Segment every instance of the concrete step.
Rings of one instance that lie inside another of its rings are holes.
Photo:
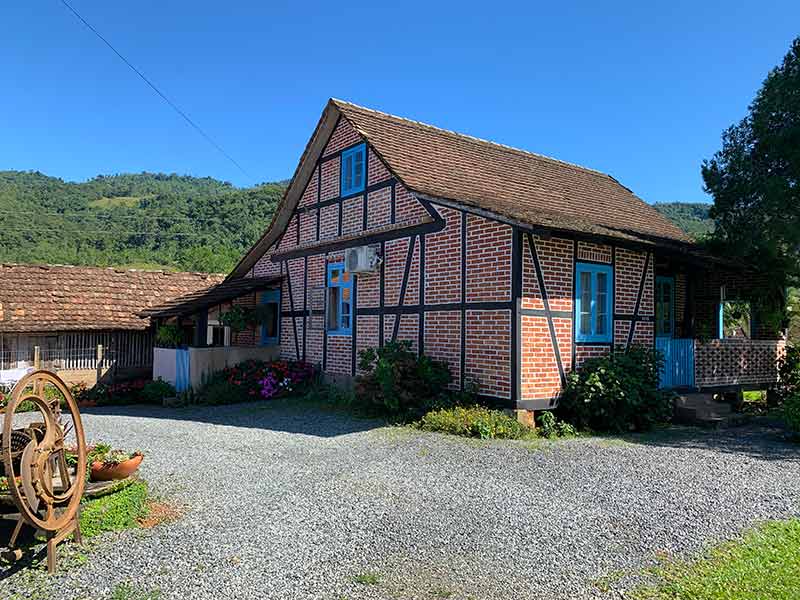
[[[734,414],[731,404],[715,401],[713,395],[696,393],[679,396],[675,401],[674,412],[674,418],[676,422],[688,424],[697,424],[710,427],[717,427],[727,424]]]

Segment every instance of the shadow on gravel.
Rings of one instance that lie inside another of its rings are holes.
[[[38,566],[45,557],[46,553],[46,547],[34,538],[34,530],[30,527],[24,526],[18,541],[18,546],[23,552],[22,559],[14,562],[0,561],[0,582],[23,570]],[[4,548],[10,537],[14,528],[15,522],[6,519],[0,520],[0,548]]]
[[[385,426],[385,422],[374,419],[358,418],[344,411],[319,407],[310,404],[288,400],[262,401],[216,406],[194,406],[178,408],[168,408],[150,405],[129,405],[96,407],[81,409],[83,415],[114,416],[133,418],[191,421],[216,425],[260,429],[322,437],[333,437],[371,430]]]
[[[675,426],[640,434],[633,434],[621,437],[628,443],[675,448],[706,450],[743,455],[762,460],[794,460],[800,462],[800,444],[793,443],[787,437],[785,430],[773,420],[757,421],[745,425],[712,430],[695,427]]]

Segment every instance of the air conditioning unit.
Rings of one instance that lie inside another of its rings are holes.
[[[345,270],[352,273],[357,273],[374,272],[381,263],[381,259],[377,252],[377,248],[370,246],[362,246],[346,249],[345,252]]]

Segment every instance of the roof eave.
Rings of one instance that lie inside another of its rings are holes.
[[[289,224],[295,207],[299,201],[314,171],[317,161],[323,152],[329,138],[336,126],[341,113],[334,100],[329,100],[301,156],[295,171],[266,231],[261,237],[240,260],[227,277],[225,281],[244,276],[270,248]]]

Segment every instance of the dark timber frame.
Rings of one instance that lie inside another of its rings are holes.
[[[576,322],[574,311],[552,310],[536,238],[548,239],[555,236],[572,242],[572,290],[574,295],[578,262],[596,262],[591,260],[578,260],[578,246],[581,241],[610,245],[613,272],[611,294],[616,307],[616,285],[617,247],[646,253],[633,315],[613,314],[612,324],[623,319],[630,322],[625,348],[631,346],[637,322],[653,320],[651,316],[639,315],[653,249],[644,245],[573,232],[565,232],[513,222],[483,210],[451,201],[412,193],[427,212],[428,219],[420,223],[368,232],[368,194],[389,188],[389,225],[396,225],[396,199],[398,179],[392,172],[384,181],[369,184],[369,157],[378,155],[368,142],[365,160],[365,188],[362,192],[322,200],[322,165],[341,156],[341,152],[366,142],[360,141],[319,159],[314,172],[317,187],[315,203],[295,208],[291,218],[296,220],[296,247],[273,253],[272,260],[279,263],[288,277],[287,285],[289,310],[281,310],[281,318],[291,318],[295,357],[307,359],[307,335],[310,319],[325,313],[308,305],[308,268],[310,256],[322,256],[326,265],[331,254],[356,246],[379,245],[381,256],[385,256],[387,241],[408,240],[397,306],[386,306],[386,271],[383,262],[376,274],[379,278],[378,306],[358,307],[358,276],[353,277],[352,300],[354,308],[351,337],[350,374],[356,375],[360,316],[378,316],[378,346],[398,338],[403,315],[417,316],[417,348],[423,353],[425,344],[425,315],[429,312],[457,312],[460,320],[459,359],[460,388],[465,390],[467,378],[467,311],[508,311],[510,324],[510,393],[508,398],[481,397],[506,407],[535,409],[551,408],[556,401],[550,398],[522,400],[522,316],[545,317],[561,385],[566,383],[567,370],[563,358],[554,319],[569,319],[571,330],[571,368],[575,367],[577,359]],[[511,272],[509,300],[467,302],[467,270],[469,219],[471,215],[503,223],[511,227]],[[458,213],[460,220],[460,301],[428,304],[426,300],[426,236],[443,230],[446,224],[436,206],[448,208]],[[544,307],[540,309],[522,308],[524,247],[525,239]],[[342,238],[343,202],[361,196],[361,227],[365,233]],[[321,209],[336,206],[337,238],[321,239]],[[314,211],[316,217],[314,243],[300,246],[301,217]],[[303,258],[303,300],[296,299],[290,274],[292,260]],[[418,252],[418,297],[413,299],[407,298],[414,252]],[[328,332],[323,323],[322,346],[322,371],[328,368]],[[391,332],[387,332],[385,318],[390,315],[394,317]],[[614,337],[611,342],[584,343],[593,346],[615,346]],[[297,318],[302,318],[302,337],[297,330]],[[271,249],[280,248],[282,233]]]

